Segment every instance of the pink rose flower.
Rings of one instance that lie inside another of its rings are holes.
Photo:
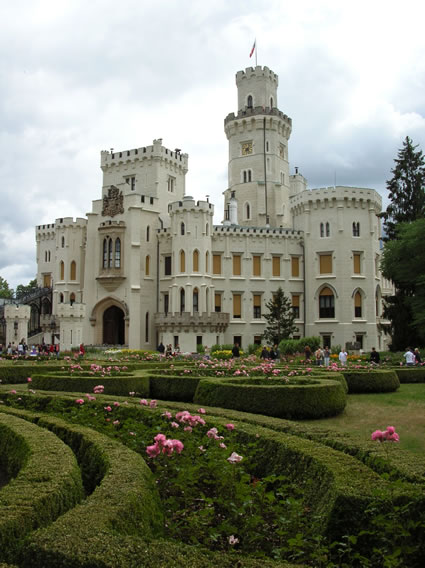
[[[229,458],[226,460],[233,464],[240,463],[238,462],[242,461],[243,457],[234,452],[233,451]]]
[[[235,427],[233,423],[229,423],[224,426],[230,431],[234,430]]]

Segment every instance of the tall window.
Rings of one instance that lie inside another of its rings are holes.
[[[272,259],[272,276],[275,277],[280,277],[281,273],[280,268],[280,257],[278,256],[273,256]]]
[[[325,227],[325,231],[326,237],[329,237],[330,235],[330,226],[329,222],[326,222]]]
[[[261,318],[261,294],[254,294],[253,297],[253,318],[256,319]]]
[[[299,319],[300,315],[300,296],[297,294],[292,294],[292,303],[291,301],[292,306],[292,310],[294,315],[296,319]]]
[[[356,274],[361,274],[361,254],[359,253],[354,253],[353,256],[353,273]]]
[[[207,237],[208,235],[209,237],[209,223],[206,223],[205,232]]]
[[[180,313],[183,313],[185,310],[185,291],[182,287],[180,290]]]
[[[323,254],[319,255],[319,270],[320,274],[331,274],[332,272],[332,255],[330,254]]]
[[[108,244],[108,267],[112,267],[113,265],[113,244],[112,239],[109,239]]]
[[[320,237],[323,238],[325,234],[324,225],[324,223],[320,223]]]
[[[61,241],[61,247],[64,248],[65,246],[65,238],[66,237],[62,236]]]
[[[180,226],[180,233],[181,235],[185,235],[185,224],[182,222]]]
[[[195,272],[199,272],[199,254],[198,250],[194,250],[193,253],[193,271]]]
[[[233,296],[233,318],[236,319],[241,319],[241,294],[239,293],[234,293]]]
[[[108,240],[105,238],[103,241],[103,268],[107,268],[108,264]]]
[[[145,316],[145,342],[149,342],[149,312],[147,312]]]
[[[362,317],[362,297],[359,291],[358,290],[355,294],[354,299],[354,314],[356,318],[358,318]]]
[[[320,223],[320,237],[329,237],[330,235],[330,223],[328,222],[324,223]]]
[[[148,254],[145,259],[145,276],[149,276],[150,274],[150,257]]]
[[[253,99],[252,95],[248,95],[247,100],[247,106],[248,108],[252,108],[253,106]]]
[[[59,303],[64,303],[64,297],[63,293],[60,293],[59,299]]]
[[[240,276],[241,274],[241,255],[235,254],[233,256],[233,275],[236,276]]]
[[[176,178],[169,176],[168,181],[168,191],[170,192],[174,192],[175,188],[175,184]]]
[[[334,297],[333,293],[331,289],[325,286],[320,293],[319,298],[319,318],[334,318],[335,316]]]
[[[199,311],[199,292],[197,288],[196,287],[193,291],[193,311],[194,313]]]
[[[360,223],[358,222],[353,222],[352,227],[352,233],[354,237],[359,237],[360,235]]]
[[[146,241],[149,242],[150,240],[150,226],[147,226],[146,229]]]
[[[185,253],[182,249],[180,252],[180,272],[183,273],[185,272]]]
[[[222,300],[221,293],[216,292],[214,296],[215,308],[215,312],[221,312],[222,308]]]
[[[260,277],[261,275],[261,256],[259,255],[254,255],[253,258],[253,276],[256,277]]]
[[[166,293],[164,295],[164,311],[165,315],[167,315],[169,311],[169,295],[170,294]]]
[[[166,276],[170,276],[172,273],[172,257],[169,255],[168,255],[164,257],[164,275]]]
[[[76,279],[76,262],[74,261],[72,261],[70,267],[70,280],[75,281]]]
[[[246,218],[248,221],[251,217],[250,208],[250,204],[248,203],[246,203],[245,208],[245,212]]]
[[[117,238],[115,241],[115,268],[120,268],[121,262],[121,243],[120,238]]]
[[[60,263],[60,280],[63,281],[64,279],[64,263],[62,260]]]
[[[219,254],[213,254],[213,274],[215,275],[219,275],[222,273],[221,264],[221,255]]]
[[[205,272],[208,273],[209,271],[209,252],[207,251],[205,255]]]
[[[292,256],[291,259],[291,276],[294,277],[299,277],[300,275],[299,261],[299,257],[297,256]]]

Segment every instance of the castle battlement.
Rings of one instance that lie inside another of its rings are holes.
[[[278,75],[271,70],[266,66],[263,67],[259,66],[254,67],[248,67],[243,71],[238,71],[236,75],[236,83],[239,87],[240,82],[244,80],[260,77],[264,78],[265,77],[274,83],[277,89],[278,83]]]
[[[185,211],[205,211],[213,215],[214,211],[214,205],[207,201],[202,201],[200,200],[196,201],[190,196],[186,196],[180,201],[176,201],[169,204],[169,211],[170,215],[178,212]]]
[[[181,153],[180,149],[171,150],[163,146],[162,145],[162,139],[158,139],[153,141],[152,145],[129,150],[119,151],[117,152],[112,149],[109,151],[101,151],[101,168],[104,169],[129,162],[140,161],[146,159],[157,159],[159,158],[166,159],[175,164],[187,170],[188,166],[188,154],[184,153]]]
[[[84,218],[76,218],[74,222],[73,217],[67,217],[65,218],[60,218],[56,219],[55,224],[56,229],[65,228],[70,228],[78,227],[83,228],[81,227],[86,227],[88,221]]]
[[[259,236],[264,237],[265,235],[291,237],[303,238],[303,231],[280,227],[278,228],[256,227],[235,226],[231,225],[215,225],[213,228],[214,235],[219,235],[222,233],[230,233],[234,235],[240,234],[241,235]]]
[[[375,208],[381,209],[382,205],[382,199],[378,192],[372,189],[366,188],[360,188],[344,186],[328,187],[305,190],[298,194],[290,197],[290,202],[291,208],[295,208],[298,205],[317,202],[325,203],[327,201],[335,201],[354,202],[358,203],[363,202],[371,202]]]
[[[245,119],[250,117],[267,116],[275,116],[281,119],[286,122],[292,127],[292,119],[282,112],[276,108],[265,107],[259,106],[254,107],[256,108],[250,108],[246,107],[245,109],[239,110],[236,115],[233,111],[227,115],[224,121],[225,126],[230,122],[237,119]]]

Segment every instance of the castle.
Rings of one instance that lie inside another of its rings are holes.
[[[292,120],[278,109],[278,76],[267,67],[258,66],[237,72],[238,112],[227,115],[224,126],[229,146],[228,187],[224,192],[224,219],[221,225],[213,225],[214,205],[207,199],[197,201],[185,194],[185,177],[188,170],[188,155],[162,146],[162,139],[154,140],[152,145],[124,151],[101,151],[103,184],[101,198],[93,201],[92,210],[85,218],[58,218],[55,223],[36,227],[38,285],[52,289],[51,306],[44,306],[44,313],[50,317],[62,350],[81,344],[125,345],[137,349],[155,349],[159,343],[178,345],[183,352],[195,352],[198,346],[238,342],[244,348],[253,343],[260,343],[265,326],[265,305],[280,286],[291,300],[299,336],[321,336],[323,345],[349,345],[368,350],[373,346],[380,350],[386,349],[386,339],[380,330],[383,296],[391,291],[380,272],[380,225],[381,197],[375,190],[340,186],[308,190],[306,180],[297,169],[290,175],[288,146],[292,128]],[[31,322],[40,317],[31,306]],[[44,341],[51,342],[47,328]]]

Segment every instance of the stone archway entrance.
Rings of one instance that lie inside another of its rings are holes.
[[[103,312],[103,343],[109,345],[121,345],[125,344],[125,332],[124,319],[125,315],[123,310],[113,304]]]

